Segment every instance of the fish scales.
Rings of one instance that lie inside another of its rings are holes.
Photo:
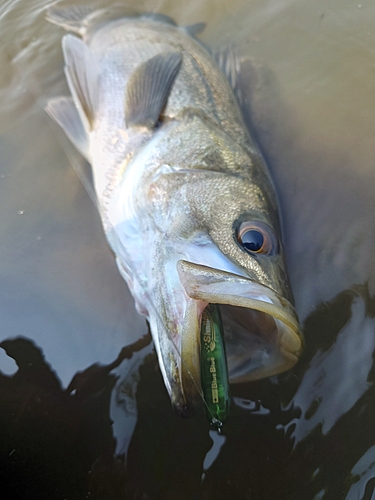
[[[97,124],[97,139],[103,141],[108,148],[108,140],[106,136],[108,130],[123,129],[125,123],[124,108],[116,105],[123,97],[129,76],[138,65],[156,54],[169,51],[178,51],[184,54],[184,61],[168,100],[164,115],[173,118],[190,109],[200,111],[204,102],[204,111],[217,126],[243,147],[257,155],[249,141],[238,105],[223,74],[219,71],[217,66],[204,49],[194,40],[186,34],[170,26],[163,26],[163,34],[158,23],[153,24],[129,20],[127,27],[122,21],[111,26],[104,28],[87,40],[88,45],[103,67],[100,81],[98,113],[100,120]],[[110,149],[117,162],[119,145]],[[193,50],[194,58],[189,54]],[[206,85],[209,80],[210,86]],[[120,135],[119,140],[123,140]]]
[[[221,67],[198,40],[163,16],[145,15],[107,19],[105,13],[53,8],[49,20],[80,35],[82,40],[69,34],[62,39],[67,78],[72,97],[59,97],[48,104],[47,111],[62,127],[75,146],[91,162],[96,195],[105,233],[116,258],[117,265],[134,298],[137,309],[149,322],[163,378],[172,402],[179,413],[189,415],[201,402],[201,329],[202,315],[210,303],[223,309],[223,327],[216,325],[225,338],[230,383],[246,382],[275,374],[292,367],[301,355],[303,339],[294,309],[285,268],[277,201],[267,167],[245,126],[237,98],[228,81],[238,90],[241,79],[241,65],[230,50],[220,54]],[[192,27],[189,33],[196,33],[198,28]]]

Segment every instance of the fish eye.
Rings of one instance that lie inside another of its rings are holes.
[[[246,221],[241,224],[237,233],[237,239],[242,249],[251,254],[265,254],[267,255],[275,253],[277,249],[277,245],[276,238],[271,229],[265,224],[258,221]]]

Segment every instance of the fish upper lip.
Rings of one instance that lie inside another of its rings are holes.
[[[209,303],[225,304],[249,308],[264,312],[280,320],[295,332],[296,336],[294,343],[291,341],[284,347],[292,352],[298,354],[302,346],[302,336],[296,314],[292,305],[289,301],[270,288],[258,283],[251,279],[243,276],[197,264],[184,260],[179,260],[177,264],[177,268],[180,279],[185,289],[186,294],[192,299],[205,301]],[[223,294],[223,283],[226,289]]]

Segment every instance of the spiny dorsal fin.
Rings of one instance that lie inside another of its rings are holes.
[[[220,68],[226,77],[235,94],[240,105],[244,104],[243,103],[243,99],[242,90],[240,82],[241,68],[241,63],[237,53],[233,46],[226,46],[215,51],[212,51],[212,55],[218,64]]]
[[[271,100],[267,99],[261,99],[262,104],[259,103],[259,94],[266,95],[267,91],[275,95],[279,92],[275,78],[268,67],[246,57],[239,57],[234,47],[228,46],[217,51],[213,56],[228,80],[235,94],[241,110],[243,117],[248,129],[255,138],[258,134],[256,130],[260,130],[270,115],[269,108]],[[270,91],[270,84],[272,87],[272,91]],[[253,126],[256,122],[257,126]]]
[[[194,37],[199,34],[203,32],[206,27],[206,23],[196,23],[196,24],[184,26],[180,28],[191,36]]]
[[[99,65],[96,59],[83,41],[72,35],[66,35],[63,39],[63,49],[65,64],[65,72],[69,87],[83,124],[87,132],[91,131],[93,126],[98,97],[98,88]]]
[[[52,6],[47,9],[46,19],[53,24],[62,27],[68,31],[75,32],[82,35],[85,30],[84,22],[87,17],[94,12],[93,8],[86,6],[76,6],[62,7]]]
[[[90,162],[89,145],[89,138],[87,133],[84,128],[77,109],[74,104],[73,99],[69,97],[59,97],[49,101],[45,109],[47,112],[58,124],[62,128],[69,139],[76,148],[83,156],[86,160]]]
[[[159,54],[153,57],[138,67],[130,77],[126,90],[125,101],[125,119],[127,127],[134,126],[144,126],[151,128],[155,126],[166,103],[174,81],[180,68],[182,61],[181,53],[173,52]]]

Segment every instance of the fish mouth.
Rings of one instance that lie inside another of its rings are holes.
[[[179,368],[172,373],[170,367],[170,360],[166,359],[166,352],[171,359],[171,346],[159,346],[158,352],[164,377],[173,405],[178,413],[183,416],[189,416],[202,402],[203,395],[200,380],[201,319],[203,311],[210,304],[219,304],[223,316],[224,332],[227,354],[229,382],[234,383],[246,382],[278,374],[293,367],[299,359],[303,344],[303,338],[295,311],[290,302],[270,288],[246,277],[179,259],[177,263],[178,274],[185,293],[186,305],[178,352],[173,353],[172,358],[180,358]],[[178,351],[175,344],[172,350]]]

